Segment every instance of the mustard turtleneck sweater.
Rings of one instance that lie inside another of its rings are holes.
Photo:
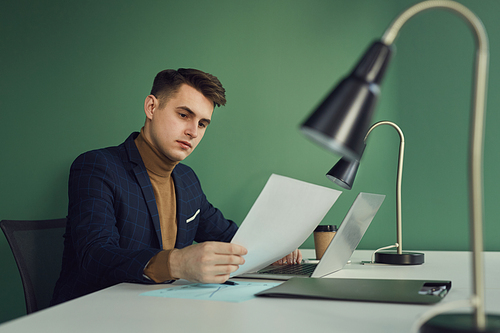
[[[175,162],[169,159],[156,149],[146,138],[144,134],[144,129],[143,127],[135,142],[141,156],[150,178],[156,200],[160,223],[162,243],[163,250],[151,259],[144,271],[144,274],[153,280],[158,283],[174,279],[171,275],[169,261],[170,254],[175,245],[177,232],[176,205],[175,188],[173,179],[171,176],[172,171],[178,162]]]

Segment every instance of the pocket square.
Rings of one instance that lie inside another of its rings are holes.
[[[193,216],[187,219],[186,222],[187,223],[188,223],[194,220],[200,212],[200,209],[198,209]]]

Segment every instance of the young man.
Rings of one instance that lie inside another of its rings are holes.
[[[69,207],[62,270],[54,292],[52,304],[57,304],[122,282],[159,283],[180,279],[204,283],[222,283],[244,262],[245,248],[229,243],[237,229],[236,223],[224,218],[221,212],[210,204],[203,193],[198,179],[192,169],[180,163],[196,148],[211,121],[212,114],[215,106],[225,105],[225,90],[216,77],[195,69],[164,70],[156,75],[151,94],[145,98],[144,109],[146,120],[140,133],[132,133],[126,141],[118,146],[88,152],[79,156],[71,166],[69,182]],[[300,252],[296,251],[282,260],[289,264],[301,261]]]

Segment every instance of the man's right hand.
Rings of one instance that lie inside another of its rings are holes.
[[[170,266],[170,271],[173,277],[201,283],[223,283],[229,278],[231,273],[237,270],[245,261],[242,256],[247,254],[247,250],[242,246],[230,243],[216,242],[204,242],[186,247],[182,249],[175,249],[171,252],[169,260]]]

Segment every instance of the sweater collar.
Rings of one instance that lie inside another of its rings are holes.
[[[178,163],[169,159],[169,158],[164,155],[150,143],[147,139],[144,134],[144,128],[141,128],[140,132],[136,139],[134,140],[137,147],[147,170],[152,173],[161,177],[169,177],[172,171]]]

